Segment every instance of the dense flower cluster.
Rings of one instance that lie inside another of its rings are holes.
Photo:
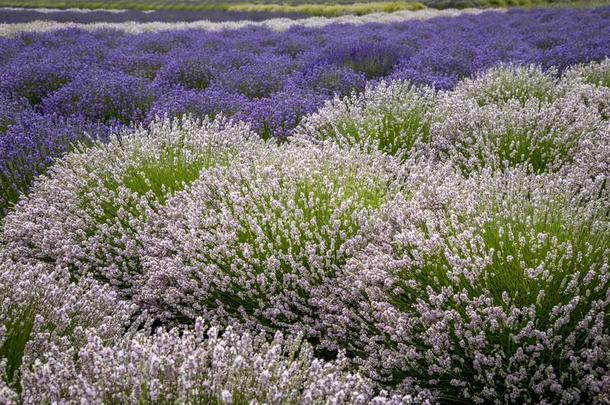
[[[267,25],[238,25],[239,29],[219,31],[191,29],[130,34],[110,27],[96,30],[69,28],[42,33],[22,32],[0,38],[0,98],[3,102],[0,118],[0,130],[8,148],[0,156],[0,176],[11,180],[3,181],[0,204],[3,209],[15,201],[17,194],[27,189],[33,177],[45,169],[53,158],[62,154],[73,139],[103,138],[115,127],[150,123],[159,115],[179,116],[186,112],[202,117],[222,113],[251,124],[252,128],[264,138],[289,136],[304,116],[314,112],[335,95],[345,95],[362,91],[366,83],[375,84],[381,79],[397,79],[448,90],[463,80],[500,63],[535,64],[561,72],[578,62],[599,61],[610,55],[610,34],[607,21],[608,8],[592,10],[537,10],[464,14],[456,17],[401,20],[398,15],[394,23],[357,25],[336,23],[344,20],[328,20],[323,27],[309,27],[305,20],[282,32],[269,29]],[[27,128],[49,119],[58,137],[39,136]],[[530,73],[544,81],[531,84],[543,93],[551,84],[542,71]],[[599,87],[599,79],[584,80],[583,86]]]
[[[582,147],[582,142],[596,140],[604,143],[606,139],[599,139],[598,129],[607,124],[601,118],[597,110],[578,102],[577,97],[571,94],[550,103],[541,103],[535,95],[522,103],[516,99],[500,104],[491,104],[480,107],[471,99],[463,98],[456,91],[457,97],[441,100],[435,113],[438,121],[433,124],[430,133],[430,153],[438,155],[440,159],[451,160],[466,174],[484,169],[501,170],[512,167],[526,166],[531,171],[537,173],[558,171],[565,163],[571,161]]]

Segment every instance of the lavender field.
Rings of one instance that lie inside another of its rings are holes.
[[[424,11],[358,17],[185,24],[0,24],[0,403],[209,404],[610,403],[610,7],[591,9]]]

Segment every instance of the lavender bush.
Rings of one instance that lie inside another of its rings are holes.
[[[219,165],[225,165],[243,149],[248,150],[256,145],[255,135],[242,125],[231,126],[221,117],[212,122],[161,120],[148,128],[129,133],[123,133],[104,144],[99,143],[90,148],[75,152],[52,168],[49,177],[35,184],[28,198],[20,202],[18,209],[5,218],[2,239],[5,252],[17,261],[27,263],[43,261],[66,267],[75,275],[88,275],[113,285],[124,295],[132,295],[141,277],[141,243],[138,234],[148,217],[166,203],[169,197],[198,178],[201,172]]]
[[[29,107],[13,115],[0,139],[0,151],[3,161],[0,171],[0,185],[2,192],[0,199],[1,206],[5,208],[11,206],[22,194],[27,192],[30,183],[53,162],[55,157],[73,149],[76,143],[86,144],[96,139],[102,141],[106,139],[109,130],[108,126],[89,122],[80,117],[71,117],[67,118],[54,114],[42,114],[32,111]]]
[[[36,113],[57,114],[61,120],[82,120],[81,132],[96,137],[104,134],[91,134],[90,128],[99,125],[150,123],[156,115],[190,113],[202,115],[221,112],[247,122],[265,138],[291,135],[303,116],[314,112],[333,96],[361,92],[367,81],[373,84],[382,79],[400,79],[441,89],[450,89],[460,81],[499,64],[535,64],[559,74],[574,64],[603,59],[609,55],[608,8],[592,10],[544,10],[489,12],[473,15],[368,25],[331,24],[318,28],[295,25],[281,33],[259,26],[249,26],[225,31],[187,30],[152,32],[135,35],[112,29],[88,30],[72,28],[40,33],[24,32],[0,39],[1,64],[0,96],[10,104],[27,102]],[[55,139],[32,143],[21,161],[16,161],[11,150],[2,154],[0,165],[5,176],[18,178],[15,185],[3,187],[3,209],[11,205],[17,197],[11,190],[27,190],[30,180],[48,166],[51,158],[62,154],[65,148],[55,146]],[[13,171],[20,169],[28,175],[13,176]],[[181,91],[189,91],[183,97],[174,95]],[[59,135],[57,142],[63,146],[64,138]],[[5,129],[12,117],[0,125]],[[542,71],[531,74],[546,75]]]
[[[536,65],[522,66],[507,65],[484,72],[478,73],[475,78],[468,78],[459,83],[456,87],[456,91],[463,94],[470,99],[474,99],[479,106],[494,104],[501,104],[505,102],[514,101],[524,104],[532,99],[537,99],[541,103],[551,102],[562,95],[562,89],[557,86],[557,71],[550,69],[545,71]]]
[[[358,146],[366,150],[378,150],[387,154],[407,157],[416,144],[429,142],[431,124],[434,119],[433,111],[438,96],[434,90],[429,88],[416,88],[408,82],[398,81],[387,83],[382,81],[375,86],[368,86],[363,93],[342,98],[336,97],[315,113],[304,118],[294,133],[296,137],[315,142],[331,140],[337,144],[349,146]]]
[[[608,78],[610,70],[610,65],[609,58],[597,63],[578,65],[570,69],[565,76],[565,85],[569,86],[578,87],[582,102],[598,109],[599,112],[607,121],[610,117],[610,85]]]
[[[131,323],[135,307],[132,303],[119,300],[116,293],[110,289],[91,280],[85,279],[78,283],[71,282],[69,273],[65,268],[57,267],[40,262],[31,266],[18,264],[4,257],[0,273],[0,310],[2,321],[0,325],[0,363],[2,371],[0,387],[4,384],[5,389],[0,389],[0,400],[4,401],[5,396],[15,389],[22,389],[21,375],[27,372],[53,347],[59,350],[75,350],[87,344],[87,330],[94,329],[100,338],[107,342],[121,338]]]
[[[393,160],[380,156],[362,154],[358,151],[345,152],[332,145],[318,148],[287,145],[270,149],[250,157],[242,156],[239,162],[203,173],[189,189],[175,195],[157,215],[151,216],[141,237],[144,251],[143,266],[147,279],[141,293],[144,304],[167,320],[187,321],[199,316],[223,324],[232,321],[248,324],[251,328],[268,327],[302,333],[309,338],[319,338],[321,334],[317,301],[330,291],[345,262],[367,239],[360,226],[383,205],[386,200],[402,190],[396,180],[400,170]]]
[[[338,329],[337,336],[356,343],[351,350],[365,353],[363,367],[372,371],[376,378],[401,384],[404,389],[430,389],[439,401],[466,400],[476,402],[604,402],[610,392],[608,363],[610,352],[609,316],[610,299],[608,198],[596,199],[594,203],[582,205],[580,200],[573,200],[561,179],[553,176],[532,176],[519,169],[494,176],[488,172],[460,181],[449,175],[450,182],[419,198],[399,202],[388,210],[375,227],[377,240],[349,261],[346,267],[343,293],[345,305],[336,316],[329,316],[329,323]]]
[[[429,153],[437,154],[439,159],[450,160],[466,174],[483,169],[502,170],[512,167],[524,167],[533,172],[538,173],[558,171],[562,166],[573,159],[585,139],[599,138],[597,130],[606,125],[597,110],[581,103],[571,94],[554,102],[541,104],[536,95],[524,102],[515,100],[498,105],[494,104],[478,107],[475,100],[464,98],[457,92],[447,99],[440,101],[436,113],[439,120],[432,125],[430,140]]]
[[[42,109],[45,114],[57,114],[61,116],[72,116],[81,117],[86,121],[111,125],[126,124],[133,122],[141,122],[145,115],[150,108],[154,98],[153,91],[145,80],[124,74],[116,74],[104,71],[90,71],[85,74],[78,74],[71,83],[61,88],[45,99],[42,105]]]
[[[585,65],[579,66],[573,68],[571,74],[581,78],[584,82],[595,85],[606,87],[610,87],[610,61],[607,59],[597,63],[593,63]]]
[[[29,268],[4,260],[0,277],[0,289],[2,321],[0,328],[0,401],[7,404],[75,401],[141,403],[216,401],[220,403],[281,403],[330,401],[334,403],[356,403],[399,404],[403,397],[374,396],[372,382],[357,374],[344,371],[346,358],[331,362],[315,359],[311,347],[299,338],[284,338],[278,333],[269,343],[264,335],[252,335],[227,329],[221,335],[217,329],[207,329],[199,319],[192,331],[174,330],[150,336],[148,331],[126,334],[133,312],[132,304],[118,300],[113,292],[90,280],[84,280],[77,284],[71,283],[67,270],[41,264]]]

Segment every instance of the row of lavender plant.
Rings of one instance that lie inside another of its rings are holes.
[[[220,31],[188,30],[130,35],[118,30],[87,30],[67,29],[44,33],[23,32],[0,40],[0,148],[1,208],[7,208],[26,190],[33,179],[75,142],[104,138],[115,127],[150,123],[158,115],[179,116],[190,113],[200,117],[222,113],[247,122],[263,138],[289,136],[304,116],[315,111],[333,96],[362,91],[367,83],[374,83],[384,78],[406,80],[440,89],[452,89],[459,80],[501,63],[538,64],[544,68],[555,67],[559,72],[576,63],[602,59],[610,54],[609,8],[593,10],[546,10],[497,12],[385,24],[351,25],[333,24],[320,28],[295,26],[282,33],[256,26]]]
[[[208,20],[202,20],[187,22],[183,20],[179,22],[136,22],[132,21],[123,23],[101,22],[78,23],[72,22],[35,21],[30,23],[22,23],[14,22],[0,25],[0,37],[12,37],[21,32],[49,32],[69,28],[75,28],[89,31],[106,30],[116,30],[131,34],[139,34],[153,32],[189,30],[203,30],[212,31],[231,30],[252,27],[266,28],[276,31],[285,31],[293,27],[300,27],[319,28],[330,25],[346,24],[353,25],[364,25],[372,23],[390,23],[403,22],[411,20],[422,20],[439,17],[453,17],[465,14],[475,15],[492,10],[498,12],[506,11],[506,9],[478,9],[474,8],[437,10],[428,8],[424,10],[387,12],[361,15],[344,15],[336,17],[312,17],[296,19],[284,18],[270,18],[255,22],[251,20],[245,19],[234,21],[215,22]]]
[[[84,9],[41,9],[3,7],[0,10],[0,24],[16,24],[40,21],[49,21],[61,23],[70,22],[83,24],[98,23],[143,22],[188,22],[204,20],[213,22],[236,21],[246,20],[251,21],[262,21],[274,18],[288,18],[295,19],[308,17],[304,14],[257,11],[232,11],[218,10],[196,11],[168,10],[151,10],[147,11],[131,10],[106,10]]]
[[[481,402],[514,403],[602,403],[610,398],[610,60],[572,68],[561,77],[537,67],[502,67],[459,83],[453,91],[441,91],[400,81],[369,86],[359,95],[335,98],[300,124],[289,142],[280,145],[263,141],[246,123],[233,124],[222,116],[212,121],[164,120],[76,151],[57,162],[5,219],[0,238],[4,265],[0,287],[3,320],[0,351],[5,371],[1,394],[10,400],[29,403],[88,400],[92,402],[343,403]]]

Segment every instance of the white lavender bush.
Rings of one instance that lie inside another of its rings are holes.
[[[494,104],[502,104],[509,101],[516,101],[523,105],[534,99],[541,103],[549,103],[562,96],[563,89],[557,85],[558,73],[553,69],[545,71],[536,65],[524,66],[501,65],[488,71],[479,74],[473,78],[466,78],[457,85],[454,92],[476,101],[479,106]]]
[[[594,62],[586,64],[583,64],[572,67],[566,75],[568,78],[577,77],[586,83],[597,86],[609,88],[610,86],[610,59],[607,58],[599,62]]]
[[[148,278],[140,299],[152,309],[157,309],[164,318],[185,321],[200,316],[225,324],[230,320],[242,322],[255,328],[270,327],[303,333],[309,338],[318,338],[320,334],[318,298],[333,292],[335,279],[347,259],[367,242],[367,236],[361,232],[361,225],[388,200],[401,191],[398,162],[377,154],[364,154],[357,150],[345,150],[329,144],[318,146],[290,144],[282,147],[272,147],[242,158],[229,166],[205,171],[189,189],[175,195],[164,208],[150,218],[142,238],[146,255],[141,259]]]
[[[385,153],[406,158],[411,150],[418,144],[428,142],[431,121],[433,117],[431,113],[436,102],[436,92],[429,88],[417,88],[407,82],[395,81],[387,83],[383,81],[375,86],[367,86],[363,93],[341,98],[337,97],[325,105],[320,111],[305,118],[296,130],[296,136],[313,141],[330,140],[340,145],[359,146],[366,150],[377,149]]]
[[[20,374],[30,369],[39,357],[48,352],[51,346],[64,350],[74,350],[86,344],[86,330],[95,330],[100,339],[109,342],[120,339],[134,321],[134,304],[118,299],[116,292],[91,280],[83,280],[79,283],[73,283],[67,270],[40,263],[32,266],[22,265],[3,259],[0,269],[0,366],[1,372],[0,377],[0,403],[8,396],[10,387],[17,389],[21,387]]]
[[[597,108],[604,120],[610,119],[610,59],[606,59],[600,62],[575,66],[567,71],[562,79],[562,85],[579,96],[582,103]]]
[[[382,222],[376,225],[375,241],[347,263],[341,295],[348,308],[327,321],[338,330],[337,334],[361,339],[352,350],[362,352],[364,368],[407,389],[424,388],[431,390],[439,401],[466,400],[476,402],[524,403],[546,401],[569,403],[607,400],[610,389],[610,222],[607,198],[601,210],[599,204],[585,206],[573,200],[560,177],[546,176],[535,177],[522,170],[512,170],[497,176],[486,171],[461,181],[452,181],[437,195],[411,199],[388,207]],[[430,199],[440,198],[443,204],[434,204]]]
[[[1,239],[5,250],[14,260],[29,262],[43,261],[66,267],[76,275],[89,275],[115,286],[126,295],[132,295],[141,277],[139,233],[150,213],[160,209],[170,195],[182,189],[199,177],[200,172],[214,166],[225,165],[243,149],[247,150],[258,143],[245,125],[232,125],[221,118],[214,121],[160,120],[148,128],[120,134],[108,144],[102,144],[70,154],[51,169],[50,173],[35,184],[29,196],[20,201],[16,210],[5,218]]]
[[[558,99],[551,103],[541,103],[537,96],[523,101],[511,99],[499,104],[478,105],[477,101],[457,92],[446,95],[436,108],[435,113],[437,117],[430,130],[430,144],[425,146],[428,153],[442,160],[454,162],[465,175],[488,168],[494,170],[503,170],[516,167],[524,167],[533,173],[557,172],[564,165],[571,162],[582,148],[582,143],[590,139],[599,141],[598,133],[601,127],[605,125],[596,109],[586,106],[575,96],[566,96]]]

